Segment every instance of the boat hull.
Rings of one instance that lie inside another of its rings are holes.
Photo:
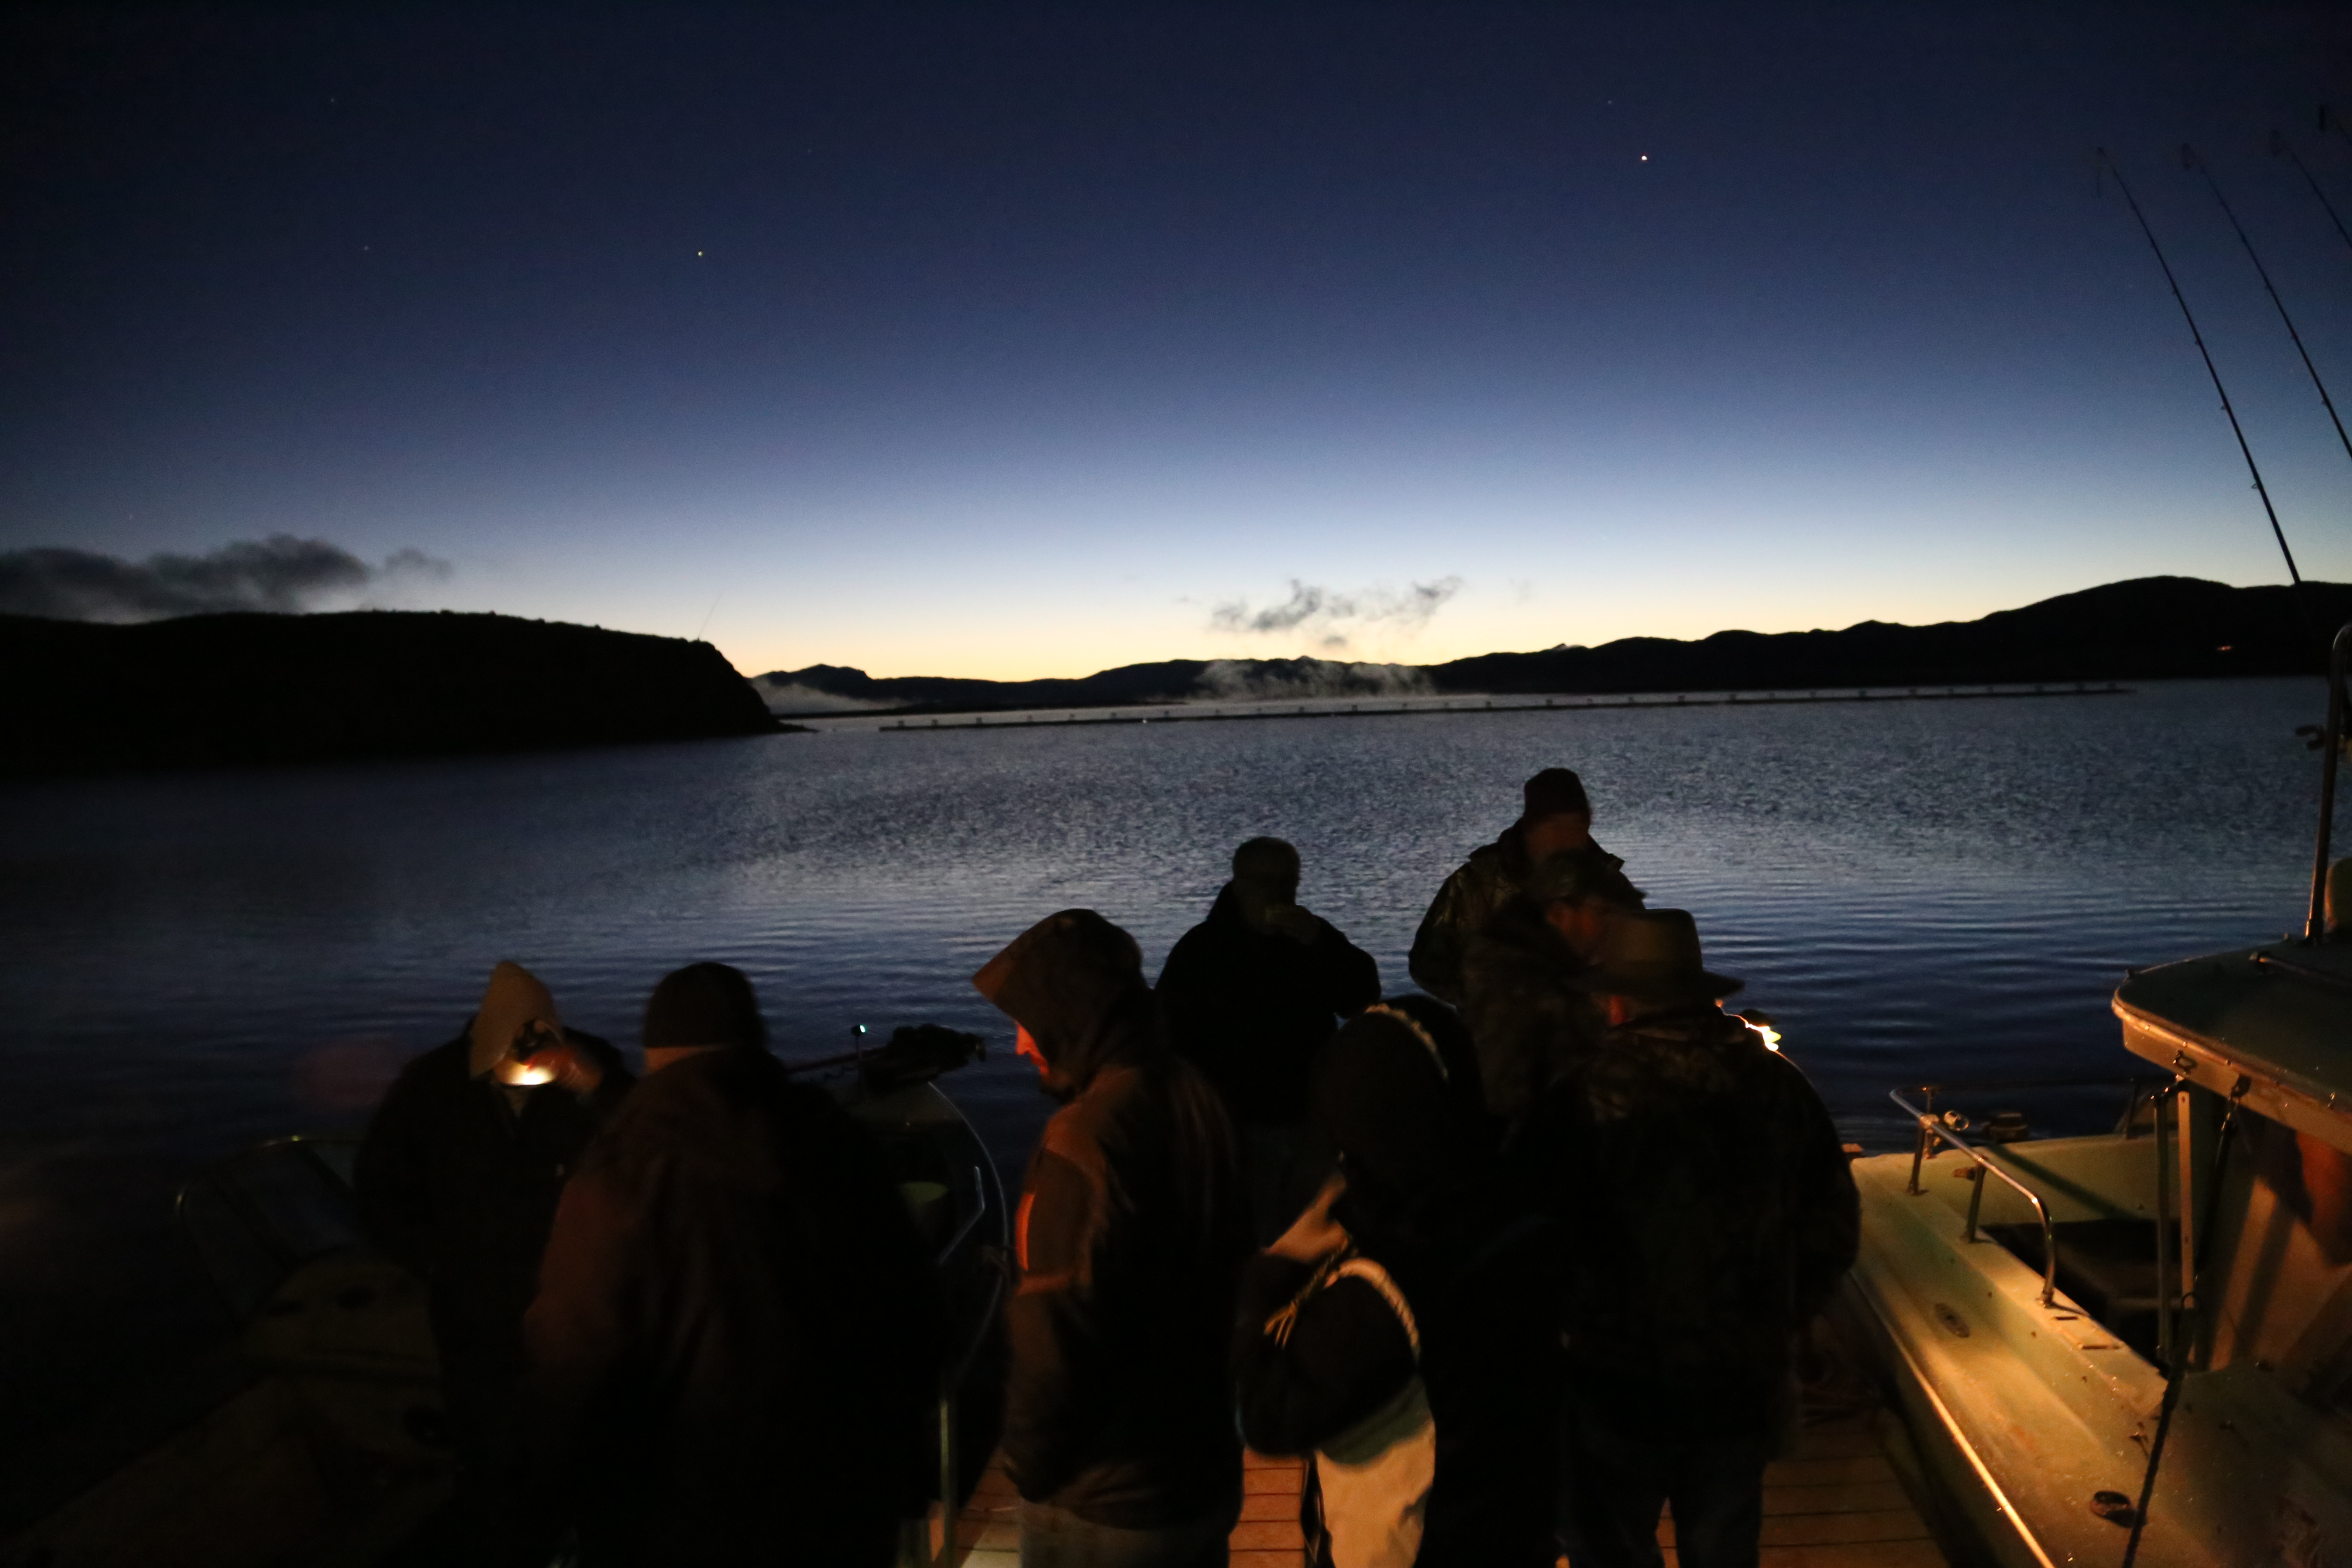
[[[1961,1161],[1926,1161],[1917,1194],[1909,1190],[1913,1157],[1901,1153],[1855,1161],[1864,1216],[1862,1252],[1848,1283],[1848,1305],[1873,1345],[1918,1459],[1929,1510],[1956,1558],[2014,1568],[2119,1561],[2130,1523],[2094,1508],[2099,1492],[2138,1498],[2165,1390],[2159,1369],[2063,1289],[2044,1305],[2042,1274],[1981,1230],[1969,1240]],[[2352,1545],[2352,1442],[2338,1419],[2291,1398],[2259,1367],[2246,1364],[2189,1376],[2172,1424],[2138,1559],[2149,1568],[2258,1568],[2319,1563]],[[2011,1144],[2000,1152],[2052,1205],[2064,1257],[2066,1227],[2152,1213],[2156,1172],[2152,1140],[2115,1137]],[[1981,1200],[1987,1226],[2015,1221],[2026,1212],[2008,1213],[1997,1184]]]

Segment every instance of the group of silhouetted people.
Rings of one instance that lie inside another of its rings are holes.
[[[1445,880],[1420,926],[1409,964],[1421,991],[1382,997],[1376,963],[1299,902],[1300,857],[1279,838],[1244,843],[1209,916],[1175,944],[1154,987],[1135,939],[1094,910],[1062,910],[1023,932],[973,976],[1059,1104],[1030,1159],[1013,1226],[1002,1453],[1021,1500],[1021,1560],[1034,1568],[1179,1568],[1222,1563],[1243,1501],[1242,1448],[1307,1457],[1301,1522],[1316,1564],[1657,1565],[1660,1512],[1671,1502],[1678,1561],[1693,1568],[1758,1561],[1764,1467],[1796,1428],[1795,1350],[1856,1252],[1858,1204],[1840,1140],[1817,1096],[1761,1029],[1720,1006],[1739,984],[1707,971],[1688,914],[1654,909],[1591,836],[1591,806],[1576,773],[1549,768],[1528,781],[1520,819]],[[428,1279],[460,1479],[445,1527],[451,1559],[541,1563],[569,1544],[583,1564],[885,1563],[926,1496],[924,1445],[945,1342],[932,1268],[871,1136],[824,1090],[794,1080],[771,1054],[749,981],[706,963],[665,977],[646,1005],[643,1082],[605,1042],[564,1027],[545,986],[503,963],[465,1035],[409,1066],[372,1125],[356,1175],[362,1212],[382,1246]]]

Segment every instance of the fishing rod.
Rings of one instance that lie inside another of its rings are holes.
[[[2273,129],[2270,137],[2271,151],[2274,156],[2282,153],[2290,159],[2305,179],[2315,195],[2348,247],[2352,247],[2352,235],[2315,179],[2283,133]]]
[[[2288,312],[2267,271],[2205,162],[2188,143],[2179,149],[2184,168],[2200,172],[2240,240],[2281,318],[2333,423],[2348,458],[2352,458],[2352,442]]]
[[[2294,586],[2300,588],[2303,581],[2240,422],[2189,308],[2149,224],[2111,155],[2102,147],[2095,150],[2097,160],[2114,177],[2158,262],[2174,298],[2183,314],[2249,469]],[[2298,613],[2309,618],[2297,594]]]

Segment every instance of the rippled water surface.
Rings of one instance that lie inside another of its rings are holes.
[[[2274,936],[2301,921],[2317,766],[2291,731],[2321,715],[2317,681],[2158,685],[2127,696],[882,733],[866,727],[760,740],[510,758],[16,786],[0,792],[0,1436],[37,1431],[195,1342],[216,1326],[169,1231],[169,1197],[186,1170],[265,1135],[357,1126],[398,1062],[456,1034],[497,959],[518,958],[550,981],[569,1021],[633,1046],[643,997],[666,969],[702,957],[737,963],[756,979],[784,1056],[836,1052],[851,1026],[930,1019],[1007,1036],[964,978],[1013,933],[1052,909],[1087,904],[1133,930],[1153,967],[1213,897],[1234,844],[1267,832],[1297,843],[1307,867],[1301,898],[1376,956],[1392,990],[1421,910],[1447,871],[1515,815],[1519,781],[1545,764],[1579,768],[1597,802],[1596,833],[1653,900],[1695,911],[1714,967],[1744,976],[1853,1137],[1882,1144],[1899,1135],[1883,1092],[1904,1080],[2126,1075],[2106,998],[2126,966]],[[1013,1173],[1047,1108],[1004,1048],[951,1086]],[[2106,1091],[2014,1093],[2041,1126],[2090,1127],[2116,1110]]]

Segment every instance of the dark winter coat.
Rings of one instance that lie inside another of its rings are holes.
[[[1465,863],[1449,876],[1425,912],[1410,952],[1408,967],[1412,979],[1425,991],[1457,1007],[1465,1003],[1464,959],[1469,942],[1521,899],[1534,868],[1526,850],[1523,829],[1515,823],[1493,843],[1475,850]],[[1589,858],[1610,873],[1620,871],[1624,862],[1595,844],[1585,849],[1567,853]]]
[[[1509,907],[1463,944],[1460,972],[1464,1000],[1460,1011],[1475,1044],[1489,1109],[1515,1122],[1529,1113],[1547,1089],[1593,1049],[1607,1026],[1591,996],[1570,982],[1585,966],[1540,913],[1522,900]]]
[[[1826,1110],[1801,1073],[1748,1027],[1711,1008],[1621,1026],[1546,1100],[1521,1147],[1540,1164],[1565,1258],[1564,1315],[1570,1375],[1628,1431],[1727,1430],[1742,1420],[1766,1420],[1787,1371],[1791,1337],[1817,1313],[1857,1255],[1859,1201],[1840,1139]]]
[[[1377,963],[1321,918],[1312,916],[1315,935],[1309,942],[1258,931],[1247,920],[1231,883],[1217,897],[1206,920],[1188,931],[1171,952],[1156,987],[1177,1050],[1202,1072],[1243,1124],[1293,1127],[1306,1121],[1308,1077],[1316,1052],[1334,1032],[1339,1019],[1380,999]]]
[[[578,1521],[592,1563],[710,1564],[784,1562],[887,1562],[897,1519],[914,1506],[928,1413],[937,1392],[942,1333],[930,1266],[873,1138],[823,1089],[794,1082],[764,1049],[737,1046],[688,1057],[649,1075],[595,1142],[565,1193],[525,1330],[531,1363],[530,1431],[541,1489]]]
[[[1250,1242],[1230,1121],[1209,1082],[1165,1045],[1131,940],[1099,916],[1080,910],[1051,917],[1020,937],[974,978],[983,994],[1027,1029],[1050,1064],[1045,1085],[1067,1101],[1047,1124],[1028,1167],[1016,1222],[1017,1286],[1004,1315],[1011,1358],[1003,1445],[1010,1475],[1024,1499],[1052,1503],[1095,1523],[1138,1530],[1197,1520],[1237,1503],[1241,1457],[1230,1405],[1226,1354],[1234,1291]]]
[[[375,1114],[357,1157],[353,1184],[363,1224],[377,1247],[429,1282],[431,1319],[446,1378],[456,1385],[496,1388],[512,1382],[522,1367],[521,1324],[565,1179],[576,1166],[593,1134],[621,1101],[634,1081],[608,1042],[567,1030],[573,1047],[602,1068],[600,1087],[584,1100],[556,1085],[537,1086],[514,1099],[489,1079],[468,1075],[469,1041],[466,1034],[409,1063]]]

